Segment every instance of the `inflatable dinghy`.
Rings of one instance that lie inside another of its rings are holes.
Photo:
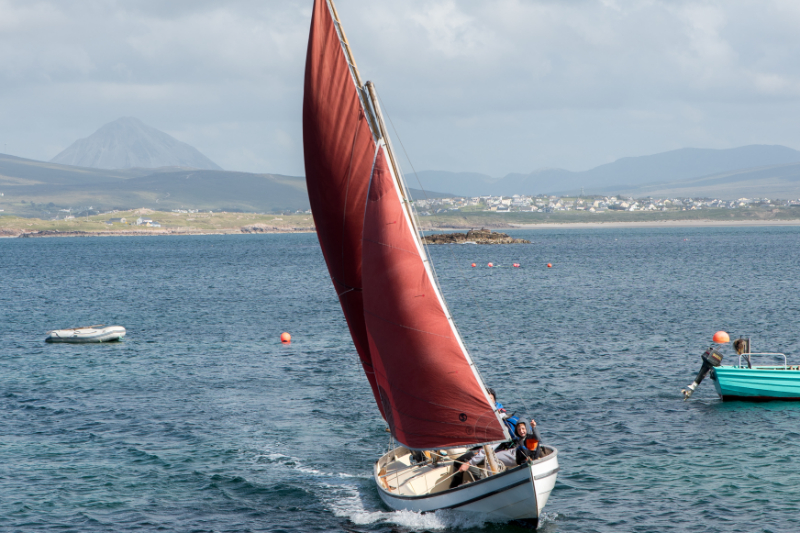
[[[77,343],[99,343],[117,341],[121,340],[126,334],[126,329],[121,326],[114,326],[104,327],[103,324],[83,327],[73,328],[49,331],[45,342],[52,342]]]

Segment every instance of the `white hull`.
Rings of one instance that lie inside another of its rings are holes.
[[[121,326],[112,326],[99,328],[91,327],[49,331],[46,342],[76,343],[99,343],[117,341],[122,339],[126,333],[126,329]]]
[[[453,469],[452,465],[429,468],[424,472],[403,476],[385,475],[385,467],[392,462],[392,458],[404,452],[406,448],[396,448],[376,463],[374,475],[382,501],[392,509],[425,512],[449,509],[461,512],[478,513],[499,520],[537,520],[543,509],[555,484],[558,470],[557,450],[548,447],[549,454],[533,462],[513,468],[492,476],[449,489],[449,480]],[[433,485],[427,493],[426,486]],[[410,492],[419,492],[415,496]]]

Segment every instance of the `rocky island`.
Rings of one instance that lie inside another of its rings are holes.
[[[531,244],[530,240],[513,238],[506,234],[492,231],[483,228],[479,230],[470,230],[466,233],[437,234],[424,236],[424,244],[463,244],[467,243],[484,244]]]

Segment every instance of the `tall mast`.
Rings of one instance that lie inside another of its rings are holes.
[[[389,135],[388,134],[383,116],[373,82],[367,81],[366,86],[374,112],[376,116],[378,129],[380,136],[384,141],[392,168],[402,196],[402,201],[404,208],[408,213],[411,222],[418,236],[418,231],[415,218],[411,209],[411,205],[406,186],[399,169]]]
[[[343,27],[341,23],[333,0],[327,0],[334,22],[334,24],[342,46],[362,104],[362,107],[368,119],[374,140],[377,142],[381,135],[370,107],[367,93],[364,87],[353,55]]]
[[[367,81],[365,85],[362,81],[356,63],[343,27],[341,23],[333,0],[327,0],[339,38],[346,56],[348,64],[362,102],[362,106],[369,121],[372,133],[376,142],[383,139],[386,146],[394,173],[398,180],[406,209],[410,209],[408,205],[409,200],[406,188],[401,176],[380,107],[374,85],[371,81]]]

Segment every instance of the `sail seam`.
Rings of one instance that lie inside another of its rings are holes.
[[[368,242],[389,248],[405,252],[419,257],[419,255],[416,251],[403,248],[390,244],[384,243],[367,238],[363,238],[362,240]]]
[[[396,326],[413,331],[417,331],[418,332],[443,338],[451,339],[455,340],[455,337],[435,333],[415,328],[392,321],[365,309],[365,314],[368,314],[385,322],[396,325]]]

